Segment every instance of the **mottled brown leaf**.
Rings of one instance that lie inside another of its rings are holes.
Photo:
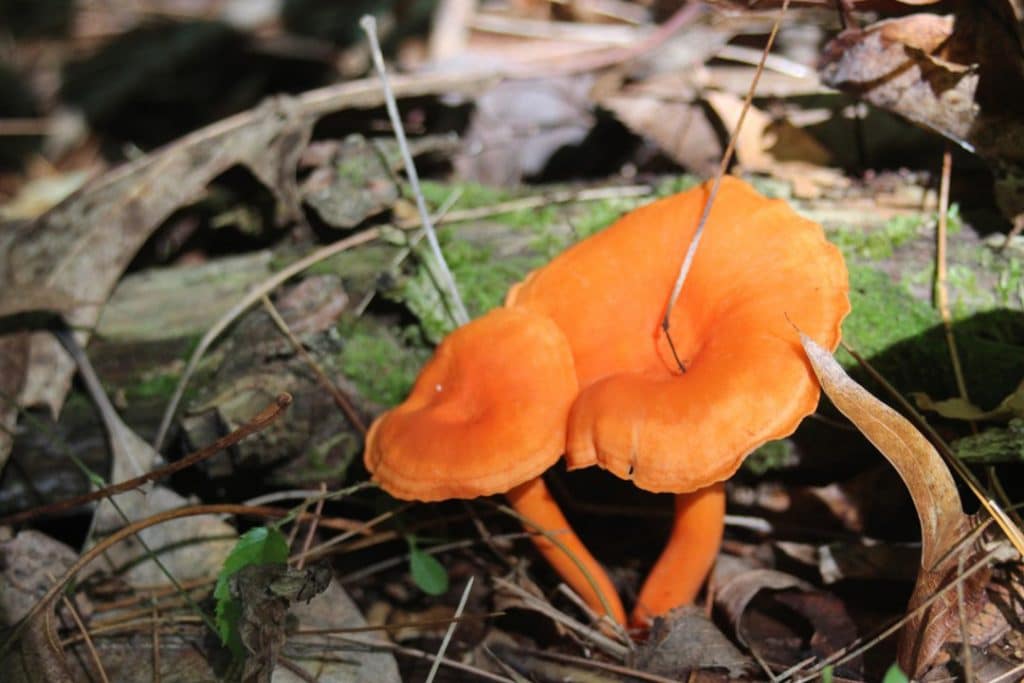
[[[908,488],[917,512],[922,532],[921,566],[907,609],[912,611],[955,580],[959,573],[960,553],[951,553],[968,526],[952,476],[934,447],[911,423],[851,379],[828,352],[801,333],[803,346],[824,391],[834,404],[889,461]],[[908,620],[900,634],[899,653],[900,665],[914,677],[927,669],[940,649],[959,628],[961,615],[958,610],[956,591],[947,589],[940,598],[921,613]],[[984,589],[988,579],[988,571],[979,571],[964,582],[965,610],[968,619],[984,605]],[[977,553],[970,545],[960,551],[966,553],[965,564],[969,565]]]
[[[910,422],[851,379],[829,352],[801,333],[801,339],[806,353],[825,393],[833,403],[889,461],[906,485],[912,497],[922,530],[922,568],[931,569],[959,538],[966,520],[952,475],[935,448]]]

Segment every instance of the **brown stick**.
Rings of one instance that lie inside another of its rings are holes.
[[[96,491],[37,507],[0,519],[0,526],[18,524],[39,516],[63,511],[96,500],[134,489],[146,483],[164,478],[189,467],[235,444],[247,436],[263,429],[273,422],[292,401],[291,394],[281,393],[274,402],[236,430],[218,439],[213,443],[175,462],[137,477],[110,485]]]

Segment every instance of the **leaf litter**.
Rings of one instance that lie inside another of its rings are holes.
[[[0,274],[22,292],[0,299],[0,309],[6,313],[57,312],[75,329],[82,344],[98,322],[98,312],[146,239],[164,223],[168,214],[203,197],[210,181],[235,164],[252,162],[254,175],[275,195],[277,217],[287,221],[311,209],[322,223],[314,229],[346,230],[391,211],[397,217],[403,210],[405,188],[393,178],[400,168],[389,155],[366,154],[364,143],[336,141],[319,159],[305,143],[314,122],[323,114],[355,107],[372,107],[382,102],[374,78],[348,88],[301,96],[289,105],[282,99],[229,121],[242,124],[239,129],[220,123],[96,180],[51,213],[6,234]],[[690,671],[725,671],[737,675],[799,678],[808,672],[799,662],[810,656],[816,664],[849,656],[828,671],[830,676],[861,678],[885,671],[886,681],[900,678],[899,669],[878,666],[850,652],[878,619],[865,617],[864,606],[849,598],[848,581],[874,582],[884,578],[877,565],[886,564],[885,555],[902,547],[904,560],[914,549],[886,539],[875,545],[867,535],[878,530],[862,517],[857,525],[847,525],[840,538],[852,551],[875,553],[876,559],[856,560],[856,571],[840,561],[842,544],[834,542],[837,527],[816,524],[795,534],[771,523],[755,525],[761,538],[749,530],[730,535],[719,563],[720,570],[734,558],[744,558],[739,578],[727,578],[719,571],[709,587],[709,596],[716,608],[711,620],[693,609],[657,625],[659,635],[647,642],[658,645],[654,653],[630,656],[628,665],[613,663],[632,647],[609,647],[596,656],[583,643],[594,633],[587,614],[556,591],[547,592],[553,582],[535,562],[530,571],[540,582],[519,583],[536,587],[530,599],[519,595],[520,604],[545,615],[532,622],[511,602],[510,614],[484,624],[488,634],[513,634],[515,645],[495,649],[503,659],[538,675],[551,674],[552,664],[528,653],[531,645],[555,643],[562,651],[588,655],[594,663],[621,667],[616,676],[642,675],[645,668],[653,681],[679,677]],[[722,68],[722,61],[748,59],[735,37],[765,34],[774,16],[733,8],[725,12],[716,7],[670,15],[652,39],[649,9],[636,3],[610,3],[592,15],[579,3],[558,7],[544,3],[518,3],[522,8],[468,15],[453,12],[443,16],[462,16],[465,23],[449,34],[436,27],[437,35],[463,36],[445,49],[434,46],[438,54],[472,59],[473,49],[486,47],[493,59],[484,71],[449,71],[451,75],[411,77],[401,83],[402,92],[427,96],[460,89],[463,98],[480,101],[503,66],[511,72],[526,65],[535,68],[538,46],[562,51],[558,68],[591,72],[598,76],[590,93],[584,87],[574,94],[571,124],[577,125],[570,140],[586,147],[587,136],[606,114],[595,109],[600,104],[625,126],[646,139],[647,161],[659,154],[680,166],[709,174],[729,139],[715,130],[734,127],[743,89],[732,84],[752,74],[750,67]],[[1013,662],[997,661],[992,653],[1012,629],[1006,615],[1012,614],[1020,586],[1012,579],[1017,561],[1004,547],[993,556],[994,535],[969,537],[965,545],[958,545],[982,520],[964,514],[948,469],[917,429],[855,389],[823,359],[818,359],[827,370],[823,385],[837,408],[853,417],[853,421],[892,462],[907,484],[920,519],[922,550],[908,610],[918,610],[901,628],[901,665],[911,674],[935,665],[935,671],[972,671],[981,680],[995,679],[1013,670]],[[1009,106],[984,108],[980,119],[969,104],[986,98],[974,75],[994,68],[993,55],[1007,57],[1011,67],[1019,61],[1003,36],[978,53],[961,39],[972,31],[982,36],[993,36],[990,18],[963,3],[956,4],[952,19],[929,12],[928,3],[906,3],[905,17],[843,34],[825,52],[837,67],[827,64],[823,75],[828,82],[853,90],[857,78],[902,59],[911,66],[893,88],[887,84],[859,93],[879,107],[894,111],[980,151],[983,158],[997,171],[998,207],[1013,221],[1013,169],[1020,146],[993,142],[969,126],[1006,125],[1003,129],[1015,131]],[[793,98],[802,96],[835,97],[803,75],[785,76],[795,43],[784,36],[768,70],[737,141],[737,162],[743,170],[783,179],[788,195],[809,203],[830,201],[840,208],[864,180],[826,165],[841,165],[848,148],[834,158],[814,122],[842,120],[837,107],[825,116]],[[496,578],[516,562],[506,542],[497,542],[490,536],[493,521],[477,515],[480,509],[473,506],[474,532],[482,537],[466,551],[446,551],[435,556],[410,545],[411,565],[347,586],[360,603],[358,608],[335,582],[327,588],[327,604],[338,606],[337,614],[322,614],[319,628],[329,630],[343,622],[348,626],[373,604],[419,607],[437,601],[455,601],[439,580],[442,575],[461,585],[460,563],[469,562]],[[264,678],[278,661],[276,677],[299,676],[290,667],[299,661],[327,666],[319,654],[340,647],[341,639],[331,635],[285,636],[281,596],[266,598],[265,589],[280,580],[299,576],[279,565],[271,573],[255,571],[236,591],[262,623],[274,626],[249,630],[250,674]],[[16,328],[5,340],[3,388],[5,398],[20,394],[25,405],[44,404],[56,413],[66,399],[72,367],[46,332]],[[233,415],[220,409],[226,405],[213,391],[206,398],[214,419],[193,436],[202,444],[252,415],[251,405],[274,394],[278,372],[254,373],[247,381],[224,376],[224,394],[249,390],[251,398]],[[339,563],[351,562],[344,553],[360,553],[391,541],[399,549],[411,539],[433,544],[433,533],[460,535],[468,532],[446,522],[438,523],[419,505],[397,527],[402,533],[364,528],[370,539],[380,534],[378,545],[365,545],[367,538],[340,543]],[[315,357],[327,355],[332,347],[323,343],[347,328],[330,324],[349,310],[344,271],[339,278],[319,279],[316,286],[337,289],[339,305],[310,313],[308,329],[287,324]],[[521,675],[496,665],[485,649],[472,647],[479,633],[460,620],[451,646],[461,652],[477,652],[465,676],[491,676],[503,681]],[[532,176],[559,147],[557,135],[535,150],[504,147],[501,176],[519,179],[525,167]],[[1001,389],[1008,401],[989,412],[956,398],[953,402],[931,401],[944,419],[1006,419],[1013,415],[1012,385]],[[954,447],[966,459],[979,450],[1014,453],[1015,421],[1000,433],[994,429],[956,441]],[[103,421],[117,446],[112,452],[145,453],[152,461],[141,469],[153,467],[156,455],[115,412],[105,408]],[[356,657],[365,667],[373,656],[381,668],[355,675],[343,665],[323,679],[399,680],[399,668],[389,652],[366,652]],[[53,624],[40,617],[29,625],[24,646],[39,646],[34,658],[60,668],[62,655],[50,648]],[[408,644],[437,648],[438,636],[429,630],[408,640],[377,640],[410,661],[430,663],[432,654]],[[252,368],[293,352],[293,342],[262,346],[247,355],[226,345],[215,349]],[[130,495],[144,502],[142,514],[185,504],[184,496],[161,485],[144,496],[139,492]],[[938,97],[958,99],[965,107],[933,107],[925,96],[914,106],[907,104],[920,89],[919,80],[952,84],[949,90],[940,89]],[[499,107],[498,114],[511,114],[511,124],[524,123],[526,132],[548,127],[548,119],[529,120],[530,116],[550,113],[543,102],[516,114],[510,107]],[[856,518],[864,492],[851,489],[845,500],[832,499],[828,510],[838,518]],[[477,123],[476,151],[463,141],[463,158],[473,160],[473,154],[500,144],[485,137],[495,132]],[[0,454],[21,443],[14,437],[16,411],[6,402],[5,428],[0,435],[10,441]],[[991,15],[1021,19],[1016,3],[991,2]],[[619,581],[635,581],[636,559],[632,558],[615,567]],[[273,452],[278,442],[260,437],[247,442],[252,452]],[[118,672],[117,662],[102,636],[97,639],[106,668]],[[305,610],[324,607],[323,597],[290,609],[309,627]],[[166,631],[159,635],[158,651],[184,653]],[[582,675],[583,664],[566,659],[559,664],[559,675]],[[344,162],[375,168],[370,176],[356,177],[341,169]],[[813,9],[791,9],[794,24],[812,25]],[[241,347],[246,341],[229,329],[238,313],[223,318],[223,332]],[[673,125],[682,116],[694,121],[696,128],[685,137]],[[115,394],[110,399],[133,423],[132,405]],[[51,234],[67,224],[67,216],[82,218],[57,241]],[[961,656],[964,637],[977,649],[972,663]],[[123,479],[124,456],[113,456],[114,480]],[[630,158],[631,173],[645,173],[643,155]],[[405,267],[394,270],[376,269],[382,278],[403,277]],[[903,613],[898,594],[889,604],[888,617]],[[341,483],[347,465],[327,476],[333,485]],[[950,388],[930,388],[922,396],[949,396]],[[878,220],[877,192],[869,201],[872,222]],[[698,46],[686,56],[674,50],[688,41]],[[324,422],[327,409],[315,408],[311,423]],[[971,442],[987,435],[1003,439],[994,445]],[[808,462],[799,455],[789,466],[799,472]],[[119,589],[144,594],[148,587],[139,584]],[[174,497],[166,506],[157,502],[163,490]],[[87,622],[93,618],[89,605],[78,605]],[[288,234],[291,239],[306,240],[310,236],[299,230]],[[552,638],[549,619],[556,619],[562,626]],[[1000,261],[982,261],[980,268],[1001,268]],[[443,138],[438,149],[450,151],[453,138]],[[292,291],[291,297],[310,296],[300,285]],[[268,295],[287,278],[263,286]],[[378,408],[362,402],[361,407],[369,417]],[[514,37],[500,42],[489,40],[501,32]],[[225,143],[211,156],[212,140]],[[896,657],[883,643],[880,656]],[[33,538],[31,544],[45,547],[45,537]],[[271,466],[286,470],[289,457]],[[401,300],[391,299],[387,305],[405,308]],[[532,15],[528,22],[515,14],[518,10]],[[360,201],[350,205],[345,200],[358,193]],[[30,566],[19,552],[13,561]],[[816,455],[828,460],[819,442]],[[610,22],[615,30],[603,30],[601,22]],[[858,468],[846,464],[841,476]],[[24,253],[39,255],[35,265]],[[604,72],[586,65],[603,63]],[[334,368],[325,364],[327,374],[338,375]],[[138,198],[158,199],[150,206]],[[1011,251],[995,258],[1016,258]],[[209,318],[197,328],[209,330]],[[402,674],[408,674],[410,665],[403,663]],[[429,592],[439,593],[432,600],[424,597]],[[65,675],[54,669],[53,680]],[[539,85],[552,83],[541,75]],[[670,91],[680,83],[678,97]],[[229,375],[227,362],[219,372]],[[428,522],[424,528],[406,524]],[[299,408],[307,400],[299,393]],[[67,265],[46,272],[56,263]],[[316,480],[295,479],[304,485]],[[450,654],[444,663],[454,667]],[[200,679],[199,669],[188,669]],[[243,332],[253,325],[238,325]],[[586,40],[599,49],[586,48]],[[310,367],[296,361],[295,368]],[[229,532],[232,526],[219,522]]]

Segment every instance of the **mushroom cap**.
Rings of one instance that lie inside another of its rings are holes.
[[[448,334],[423,369],[406,401],[375,419],[367,435],[364,459],[367,467],[384,490],[397,498],[425,501],[466,498],[500,493],[539,475],[556,462],[565,449],[567,416],[578,389],[570,347],[561,330],[549,319],[525,309],[500,308]]]
[[[545,314],[562,329],[571,346],[581,390],[569,417],[566,458],[570,469],[597,464],[649,491],[683,493],[729,478],[752,450],[769,440],[789,435],[817,405],[820,389],[799,342],[797,328],[828,349],[838,346],[841,321],[849,311],[847,270],[839,250],[826,241],[820,226],[794,213],[784,201],[766,199],[741,180],[724,177],[690,271],[670,317],[672,340],[687,371],[680,373],[660,324],[670,291],[710,191],[710,183],[634,210],[604,231],[572,247],[510,291],[506,305]]]

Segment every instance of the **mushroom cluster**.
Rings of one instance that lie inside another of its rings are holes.
[[[725,177],[682,291],[669,316],[674,353],[661,324],[680,262],[694,234],[710,190],[709,184],[652,203],[626,215],[605,230],[577,244],[509,290],[505,305],[455,331],[444,340],[424,368],[405,402],[377,418],[368,434],[364,462],[382,488],[398,498],[429,501],[505,493],[516,510],[544,533],[533,536],[538,550],[595,611],[625,624],[625,610],[606,572],[574,534],[540,476],[564,454],[569,470],[596,465],[648,491],[676,493],[675,521],[668,542],[641,589],[630,622],[637,627],[695,598],[715,559],[723,532],[725,497],[723,485],[751,451],[767,441],[789,435],[816,406],[820,389],[800,346],[797,328],[831,351],[839,344],[841,319],[849,312],[847,271],[840,252],[826,241],[820,226],[796,214],[783,201],[766,199],[741,180]]]

